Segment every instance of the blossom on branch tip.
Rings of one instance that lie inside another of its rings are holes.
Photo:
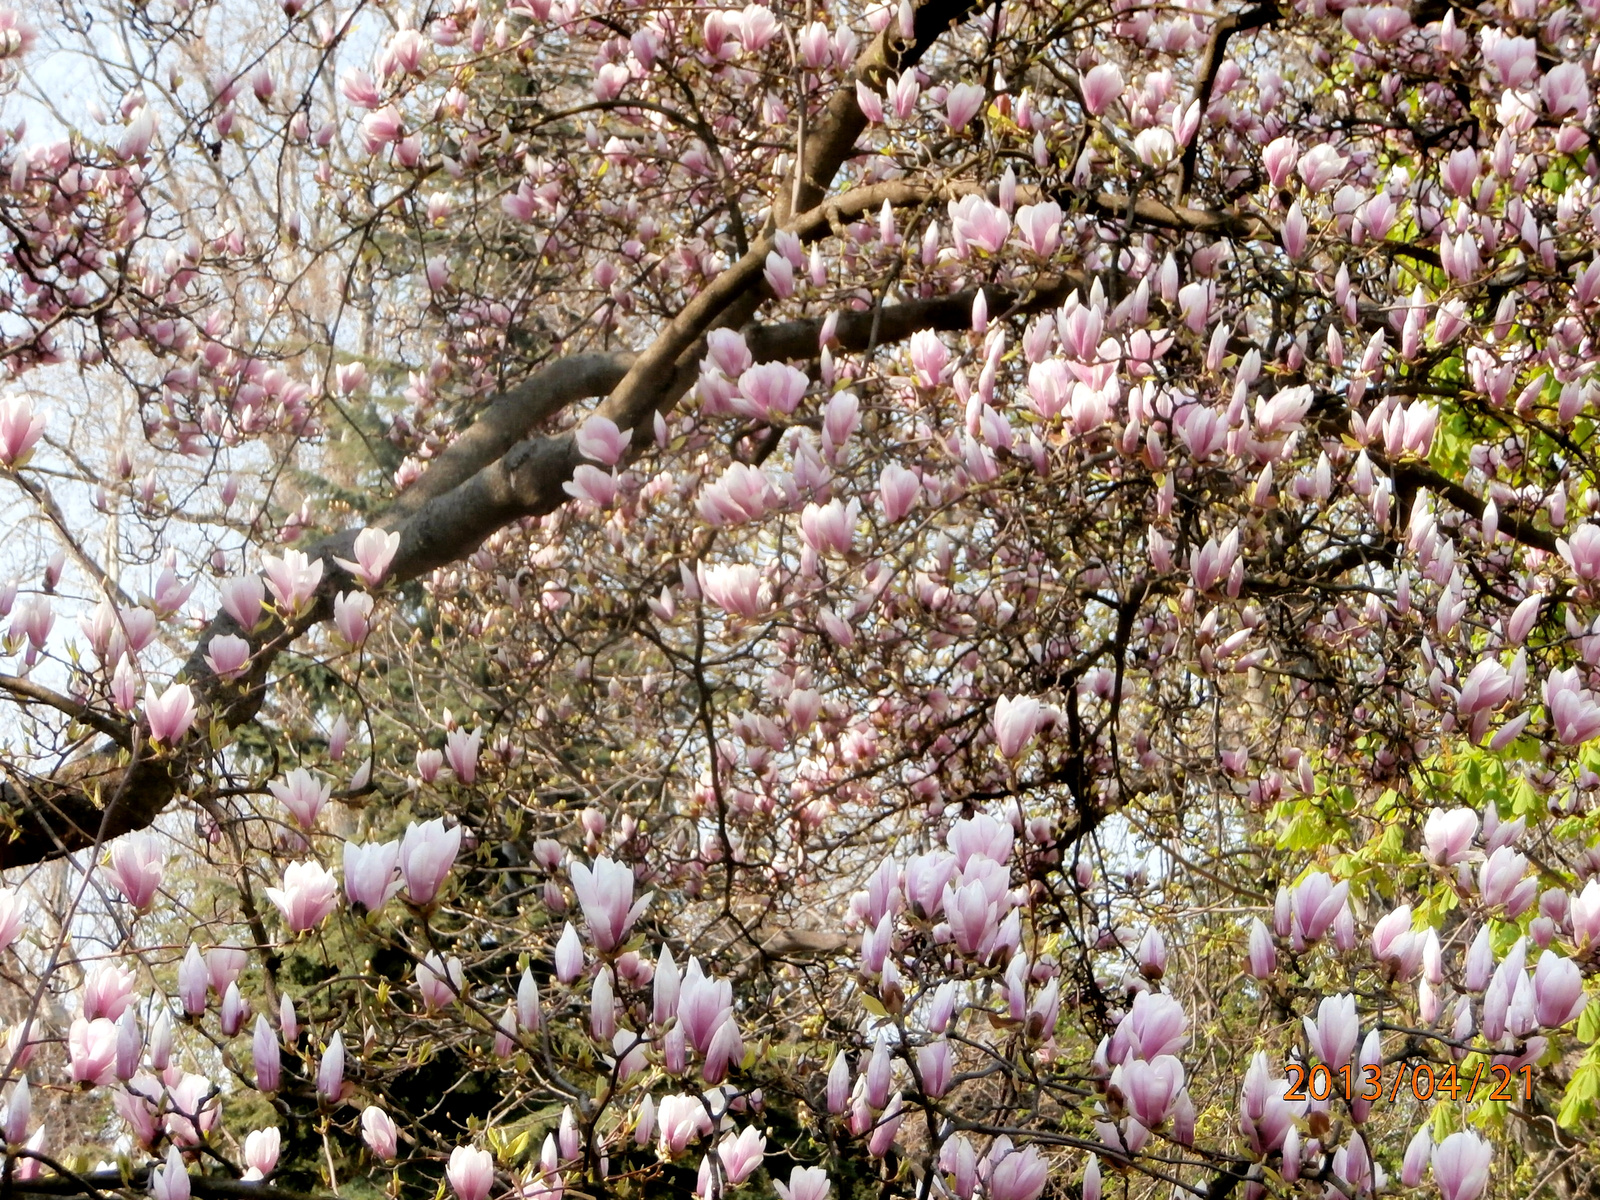
[[[989,1200],[1038,1200],[1044,1189],[1048,1175],[1048,1165],[1036,1147],[1030,1145],[1020,1150],[1014,1149],[1008,1137],[1002,1136],[997,1139],[986,1161],[985,1174]],[[1182,1072],[1181,1065],[1178,1069],[1180,1077]]]
[[[187,684],[175,683],[170,685],[158,697],[152,684],[147,684],[145,694],[145,712],[150,728],[151,738],[170,747],[176,745],[191,728],[196,717],[196,707],[191,689]]]
[[[376,527],[369,527],[362,530],[355,539],[353,548],[355,556],[355,561],[337,558],[335,562],[353,574],[368,589],[377,589],[385,578],[399,548],[401,536],[398,532],[388,532]]]
[[[1431,1161],[1434,1178],[1444,1200],[1478,1200],[1487,1188],[1493,1153],[1492,1145],[1472,1132],[1459,1131],[1450,1135],[1432,1150]]]
[[[331,796],[331,784],[321,783],[308,771],[303,768],[295,768],[282,781],[274,780],[269,782],[268,787],[273,795],[288,811],[290,815],[301,829],[308,832],[314,828],[318,815]]]
[[[42,413],[35,413],[31,400],[25,396],[12,396],[0,400],[0,464],[13,470],[25,465],[46,426],[46,419]]]
[[[148,908],[162,882],[166,860],[165,846],[159,835],[148,829],[125,835],[114,843],[111,850],[108,874],[118,889],[135,909],[142,912]]]
[[[102,1086],[114,1081],[118,1032],[113,1020],[102,1017],[89,1019],[79,1016],[72,1021],[68,1034],[68,1049],[71,1082],[84,1087]]]
[[[463,828],[459,825],[446,829],[441,817],[419,824],[410,822],[401,841],[399,860],[407,898],[414,904],[425,907],[436,899],[460,849]]]
[[[265,594],[265,587],[260,576],[249,575],[240,578],[223,581],[220,585],[221,599],[224,610],[247,632],[253,629],[260,618]]]
[[[831,1187],[829,1175],[824,1168],[795,1166],[791,1171],[788,1185],[777,1179],[772,1180],[774,1189],[781,1200],[827,1200]]]
[[[190,1180],[180,1151],[175,1144],[169,1147],[164,1164],[151,1172],[150,1187],[153,1200],[190,1200],[191,1194]]]
[[[289,864],[285,870],[282,888],[272,887],[264,889],[268,899],[278,908],[291,932],[297,934],[315,927],[331,913],[336,903],[338,884],[333,874],[312,859]]]
[[[590,867],[574,862],[569,869],[569,875],[583,911],[595,946],[602,953],[609,953],[622,945],[634,923],[650,904],[654,894],[648,894],[633,902],[635,878],[631,867],[601,856]]]
[[[992,724],[997,746],[1005,759],[1014,760],[1020,758],[1039,730],[1046,723],[1047,711],[1036,698],[1024,696],[1001,696],[995,703]]]
[[[324,565],[320,559],[310,560],[304,552],[289,549],[280,557],[265,554],[262,559],[266,585],[273,595],[280,615],[287,620],[297,616],[312,602],[322,578]]]
[[[361,1121],[362,1138],[373,1154],[381,1160],[391,1160],[396,1156],[398,1148],[398,1134],[393,1121],[383,1109],[376,1105],[369,1105],[363,1111]]]
[[[986,94],[984,87],[977,84],[958,84],[950,89],[946,98],[946,118],[949,129],[953,132],[962,130],[982,108]]]
[[[251,645],[246,639],[233,635],[219,635],[210,639],[206,646],[205,660],[215,674],[221,679],[230,681],[241,675],[251,655]]]
[[[1092,68],[1081,77],[1079,90],[1084,107],[1091,116],[1099,117],[1107,111],[1113,101],[1117,100],[1123,91],[1124,81],[1120,70],[1115,64],[1103,63]]]

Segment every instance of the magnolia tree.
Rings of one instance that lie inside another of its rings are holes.
[[[4,1189],[23,1194],[188,1197],[768,1195],[794,1200],[1440,1195],[1444,1200],[1593,1194],[1600,1165],[1600,1005],[1585,1007],[1600,940],[1600,220],[1594,0],[1378,5],[911,0],[718,7],[582,0],[149,4],[0,16],[10,127],[0,142],[0,482],[14,534],[4,544],[0,897]]]

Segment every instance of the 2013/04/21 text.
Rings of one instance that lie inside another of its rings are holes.
[[[1375,1102],[1383,1098],[1393,1102],[1402,1095],[1409,1075],[1410,1094],[1420,1102],[1438,1098],[1474,1100],[1511,1101],[1521,1096],[1531,1100],[1532,1086],[1532,1065],[1514,1067],[1487,1064],[1480,1060],[1469,1078],[1453,1064],[1437,1068],[1428,1063],[1400,1063],[1387,1077],[1383,1068],[1376,1065],[1354,1068],[1348,1064],[1333,1070],[1322,1063],[1309,1067],[1291,1061],[1286,1068],[1291,1084],[1284,1094],[1286,1100],[1322,1100],[1337,1098]]]

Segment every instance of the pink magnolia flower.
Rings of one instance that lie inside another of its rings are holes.
[[[793,413],[810,384],[804,373],[784,363],[770,362],[753,366],[739,374],[738,385],[741,410],[755,419],[768,420],[775,415],[786,416]]]
[[[373,598],[365,592],[352,591],[338,593],[334,603],[334,619],[340,638],[351,647],[363,645],[371,630],[370,618],[373,607]]]
[[[1334,883],[1324,872],[1312,872],[1293,890],[1291,905],[1293,932],[1304,942],[1314,942],[1325,936],[1346,907],[1349,886],[1348,882]]]
[[[836,498],[823,505],[807,504],[801,514],[802,536],[808,546],[819,555],[847,555],[850,551],[860,510],[860,501],[853,499],[846,505]]]
[[[145,694],[145,709],[152,739],[170,746],[180,741],[193,725],[196,715],[193,693],[188,685],[175,682],[157,697],[153,684],[147,684]]]
[[[242,578],[226,580],[220,586],[223,609],[246,631],[253,629],[260,618],[265,592],[264,584],[259,576],[250,575]]]
[[[376,155],[387,145],[399,142],[404,136],[403,120],[397,108],[392,104],[370,111],[360,122],[359,132],[364,147],[368,155]]]
[[[705,1103],[699,1096],[674,1094],[662,1097],[657,1110],[657,1123],[660,1134],[660,1145],[663,1156],[670,1159],[681,1153],[694,1140],[712,1131],[713,1125]]]
[[[1177,155],[1177,143],[1173,133],[1165,127],[1155,126],[1143,129],[1135,136],[1133,144],[1135,154],[1145,166],[1160,169],[1170,164]]]
[[[1472,1132],[1460,1131],[1447,1136],[1433,1151],[1431,1160],[1434,1178],[1444,1200],[1478,1200],[1487,1188],[1493,1153],[1492,1145]]]
[[[554,963],[558,980],[564,984],[571,984],[584,970],[584,953],[582,944],[572,923],[567,922],[555,948]]]
[[[955,948],[963,955],[986,957],[997,936],[1001,915],[999,903],[991,897],[980,880],[960,885],[947,884],[942,897],[942,906]]]
[[[1477,813],[1468,808],[1458,808],[1447,812],[1436,807],[1431,810],[1424,826],[1424,852],[1428,861],[1440,866],[1453,866],[1467,855],[1478,828]]]
[[[114,1021],[121,1017],[135,999],[137,987],[137,976],[131,971],[113,963],[99,965],[86,974],[81,999],[81,1015],[91,1021],[101,1017]]]
[[[1586,1004],[1581,969],[1571,960],[1545,950],[1538,961],[1533,978],[1533,987],[1536,1015],[1539,1024],[1547,1028],[1559,1028],[1578,1016]]]
[[[619,481],[614,472],[605,471],[585,462],[574,469],[573,478],[563,483],[563,490],[569,495],[603,510],[614,504],[619,492]]]
[[[750,368],[754,361],[743,334],[736,330],[726,329],[716,329],[707,334],[707,345],[708,361],[727,378],[734,379]]]
[[[1111,104],[1120,97],[1124,87],[1124,81],[1120,69],[1114,64],[1106,63],[1095,66],[1082,76],[1079,84],[1084,107],[1090,115],[1098,117],[1105,113]]]
[[[1002,866],[1009,861],[1014,845],[1014,831],[1010,825],[983,812],[970,818],[964,818],[953,823],[946,838],[947,847],[956,857],[958,869],[963,872],[965,883],[985,878],[981,862],[974,865],[977,859]]]
[[[896,1091],[890,1098],[881,1115],[872,1126],[868,1142],[868,1153],[875,1158],[882,1158],[893,1144],[905,1116],[902,1092]]]
[[[283,805],[300,828],[309,832],[314,828],[318,815],[331,796],[331,784],[321,783],[308,771],[303,768],[296,768],[288,774],[284,780],[269,782],[268,787],[275,798]]]
[[[154,139],[157,129],[157,122],[155,114],[148,104],[141,104],[131,115],[118,147],[118,156],[126,160],[140,161],[145,158]]]
[[[360,391],[366,386],[368,379],[368,370],[363,362],[350,362],[338,365],[335,370],[337,388],[341,395],[352,395]]]
[[[257,1089],[263,1092],[276,1092],[281,1080],[281,1044],[265,1015],[261,1014],[257,1016],[252,1039],[252,1059],[255,1072]]]
[[[774,1178],[773,1187],[781,1200],[827,1200],[831,1186],[830,1178],[826,1170],[820,1167],[797,1167],[792,1169],[788,1185]]]
[[[190,1200],[191,1194],[190,1178],[185,1167],[181,1151],[176,1145],[170,1145],[163,1165],[151,1172],[150,1185],[151,1193],[155,1200]]]
[[[921,478],[914,472],[897,464],[891,464],[884,469],[879,478],[879,497],[886,521],[893,524],[903,520],[917,504],[921,494]]]
[[[392,1120],[384,1110],[376,1105],[370,1105],[362,1112],[361,1125],[363,1140],[375,1156],[382,1160],[390,1160],[396,1156],[398,1148],[398,1132]]]
[[[149,829],[125,835],[114,843],[110,855],[109,873],[114,884],[136,910],[143,911],[148,908],[162,882],[166,857],[164,844],[159,836]]]
[[[732,991],[730,981],[706,977],[697,958],[691,958],[680,986],[678,1017],[692,1046],[703,1054],[707,1052],[715,1035],[722,1023],[732,1019]]]
[[[696,565],[696,577],[704,596],[731,615],[753,620],[762,614],[768,606],[761,587],[761,577],[757,567],[746,564],[720,564],[708,567],[703,562]]]
[[[909,355],[917,386],[924,389],[935,389],[942,382],[950,360],[949,350],[934,330],[919,330],[911,337],[909,345]]]
[[[490,1152],[472,1147],[459,1146],[452,1150],[446,1170],[447,1179],[459,1200],[486,1200],[494,1184],[494,1164]]]
[[[45,415],[35,413],[30,399],[25,396],[12,396],[0,400],[0,464],[13,470],[25,465],[46,426]]]
[[[375,589],[382,583],[399,548],[401,536],[398,532],[387,532],[376,527],[368,527],[358,534],[353,545],[355,561],[338,558],[334,561],[353,574],[369,589]]]
[[[1248,967],[1250,975],[1257,979],[1265,979],[1270,977],[1276,969],[1277,961],[1277,953],[1269,930],[1259,918],[1253,918],[1249,935],[1248,952]]]
[[[329,1104],[336,1104],[343,1093],[346,1052],[341,1032],[335,1031],[327,1044],[319,1064],[316,1079],[316,1086],[319,1099]]]
[[[235,944],[227,943],[212,948],[205,953],[205,963],[209,986],[220,994],[240,976],[248,962],[247,952]]]
[[[1246,1074],[1240,1097],[1240,1127],[1251,1147],[1258,1155],[1281,1147],[1295,1120],[1306,1110],[1307,1102],[1304,1098],[1297,1101],[1286,1098],[1291,1085],[1287,1078],[1273,1078],[1270,1073],[1266,1051],[1256,1051]]]
[[[209,981],[205,960],[196,944],[191,943],[179,966],[177,977],[177,988],[180,1001],[186,1013],[192,1016],[201,1015],[205,1010]]]
[[[464,986],[464,972],[461,962],[453,955],[446,962],[435,952],[429,952],[416,967],[415,972],[419,991],[428,1010],[438,1010],[446,1008],[461,994]]]
[[[1046,714],[1044,708],[1036,698],[1002,696],[996,701],[992,723],[996,743],[1003,757],[1013,761],[1021,756],[1044,722]]]
[[[1031,1145],[1021,1150],[1014,1149],[1008,1138],[1003,1136],[997,1139],[987,1159],[987,1188],[989,1200],[1038,1200],[1044,1189],[1048,1176],[1048,1165],[1037,1149]],[[1179,1065],[1178,1071],[1180,1078],[1183,1070]]]
[[[730,1067],[740,1065],[744,1056],[744,1046],[741,1034],[730,1010],[717,1025],[704,1052],[702,1076],[706,1083],[713,1085],[719,1084],[725,1078]]]
[[[460,848],[462,829],[459,825],[446,829],[442,819],[436,818],[420,825],[414,822],[409,824],[401,842],[400,853],[400,867],[408,899],[420,906],[427,906],[437,897]]]
[[[251,1131],[246,1137],[244,1149],[244,1159],[247,1169],[243,1177],[244,1181],[264,1180],[272,1174],[278,1162],[281,1146],[281,1133],[275,1126]]]
[[[1015,221],[1015,235],[1024,246],[1040,257],[1050,257],[1059,246],[1062,217],[1062,210],[1054,200],[1036,204],[1026,205],[1017,210]]]
[[[31,1112],[31,1094],[28,1081],[25,1074],[16,1084],[6,1105],[0,1129],[7,1145],[20,1145],[26,1141]]]
[[[1262,151],[1262,163],[1267,172],[1270,183],[1276,189],[1282,189],[1286,187],[1300,154],[1300,145],[1292,136],[1282,135],[1270,142]]]
[[[231,680],[241,675],[251,656],[251,644],[244,638],[229,634],[214,636],[207,644],[204,659],[218,677],[225,680]]]
[[[986,94],[984,87],[977,84],[959,84],[949,90],[946,100],[946,113],[948,126],[952,132],[962,130],[982,108]]]
[[[186,585],[180,583],[174,571],[169,567],[161,572],[152,590],[152,594],[141,596],[142,602],[150,607],[158,616],[165,617],[174,615],[187,601],[196,586],[193,581]]]
[[[576,432],[575,440],[578,451],[584,457],[607,467],[616,465],[626,453],[630,443],[630,431],[619,430],[615,423],[605,416],[595,414],[586,419]]]
[[[1550,114],[1557,117],[1572,113],[1582,116],[1590,105],[1590,95],[1583,66],[1576,63],[1564,62],[1552,68],[1541,81],[1540,88],[1545,105]]]
[[[118,1032],[113,1021],[103,1017],[88,1019],[81,1016],[74,1019],[69,1029],[68,1044],[71,1081],[85,1087],[102,1086],[114,1081]]]
[[[1585,522],[1575,530],[1570,539],[1557,539],[1557,548],[1573,574],[1580,580],[1592,581],[1600,577],[1600,525]]]
[[[287,618],[297,615],[305,609],[314,597],[323,574],[323,564],[321,560],[310,561],[304,552],[290,549],[280,558],[269,555],[263,556],[263,568],[266,578],[266,585],[275,598],[280,614]]]
[[[1324,998],[1319,1005],[1318,1016],[1314,1022],[1309,1016],[1302,1019],[1310,1048],[1330,1069],[1337,1070],[1348,1063],[1359,1039],[1359,1023],[1353,994],[1343,994]]]
[[[1429,1124],[1424,1124],[1416,1132],[1408,1144],[1404,1154],[1400,1176],[1401,1186],[1408,1188],[1414,1188],[1420,1186],[1425,1174],[1433,1144]]]
[[[1011,220],[1003,210],[977,194],[969,194],[948,203],[953,238],[958,255],[966,258],[969,246],[974,246],[990,254],[996,253],[1004,243],[1011,230]]]
[[[198,1146],[216,1126],[220,1118],[220,1099],[207,1076],[183,1072],[176,1085],[168,1088],[170,1105],[165,1121],[167,1134],[180,1146]]]
[[[1332,146],[1327,144],[1320,144],[1313,147],[1301,156],[1298,162],[1298,169],[1307,190],[1313,194],[1323,191],[1344,174],[1349,161]]]
[[[604,954],[621,946],[633,924],[651,902],[654,894],[648,894],[635,903],[632,898],[635,882],[633,869],[603,856],[596,859],[592,868],[576,862],[569,869],[569,876],[583,910],[595,947]]]
[[[796,287],[795,267],[786,257],[776,251],[768,252],[765,264],[764,276],[774,295],[781,299],[789,298],[795,293]]]
[[[918,1073],[927,1096],[940,1099],[948,1091],[952,1078],[954,1061],[949,1041],[943,1037],[918,1048],[916,1055]]]
[[[860,399],[854,392],[838,392],[829,399],[824,411],[824,433],[826,445],[833,448],[843,447],[860,425]]]
[[[448,733],[444,755],[458,781],[464,785],[471,785],[475,780],[483,732],[478,730],[470,731],[457,729]]]
[[[729,1134],[718,1144],[717,1153],[728,1183],[734,1186],[742,1183],[750,1177],[760,1165],[764,1157],[766,1139],[755,1126],[748,1126],[737,1135]]]
[[[352,904],[359,905],[368,913],[377,912],[396,894],[402,885],[396,874],[399,862],[400,846],[399,841],[359,844],[347,840],[344,845],[343,858],[346,895]]]
[[[1543,686],[1544,699],[1551,720],[1561,741],[1569,745],[1580,745],[1600,736],[1600,707],[1591,691],[1581,686],[1577,667],[1551,672]]]
[[[338,885],[334,876],[317,862],[307,860],[290,864],[285,870],[282,888],[270,887],[264,890],[270,901],[278,908],[291,932],[297,934],[315,927],[331,913],[336,904]]]

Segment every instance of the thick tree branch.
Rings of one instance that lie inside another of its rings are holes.
[[[804,146],[802,160],[795,165],[800,175],[799,187],[779,189],[774,201],[773,217],[779,227],[796,212],[813,208],[821,202],[841,166],[853,154],[856,142],[869,125],[855,96],[858,81],[881,92],[886,82],[916,64],[946,30],[966,19],[977,6],[972,0],[929,0],[915,10],[912,39],[908,43],[899,38],[897,22],[892,21],[867,46],[826,104]]]
[[[90,706],[54,691],[29,679],[0,674],[0,689],[23,700],[46,705],[56,709],[84,725],[111,738],[119,745],[126,746],[131,744],[131,728],[127,723],[110,718]]]
[[[1229,40],[1236,33],[1252,31],[1274,23],[1282,17],[1282,12],[1276,0],[1267,1],[1241,12],[1227,14],[1214,22],[1200,69],[1195,98],[1198,102],[1202,124],[1209,105],[1218,72],[1222,64]],[[1176,194],[1180,201],[1186,196],[1192,184],[1197,163],[1200,140],[1197,132],[1185,146],[1179,166],[1179,176]]]

